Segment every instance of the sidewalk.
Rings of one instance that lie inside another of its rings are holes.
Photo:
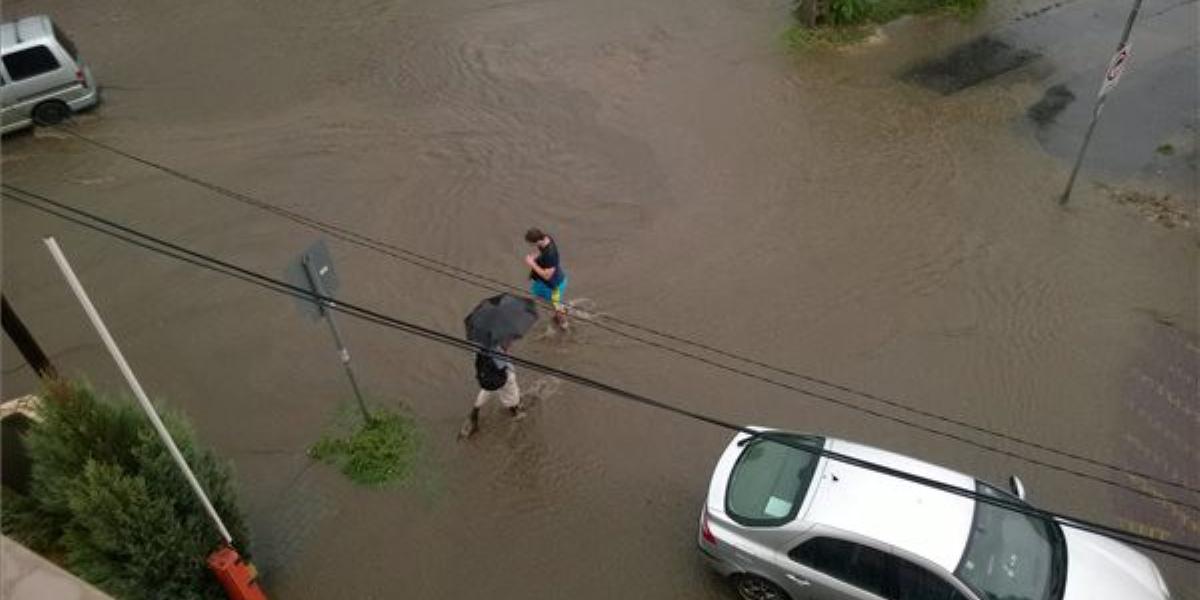
[[[1198,111],[1197,102],[1200,85],[1200,62],[1198,58],[1198,0],[1145,0],[1131,34],[1132,59],[1117,87],[1110,93],[1084,164],[1085,178],[1159,178],[1169,186],[1196,196]],[[1052,115],[1042,123],[1030,118],[1037,139],[1048,153],[1070,164],[1079,149],[1105,69],[1117,45],[1134,0],[1077,0],[1068,2],[1046,3],[1046,8],[1025,13],[996,32],[1017,47],[1040,53],[1041,87],[1048,93]]]
[[[16,542],[5,536],[0,536],[0,600],[112,600],[110,596],[103,593]]]

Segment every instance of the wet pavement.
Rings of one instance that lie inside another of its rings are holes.
[[[1159,85],[1176,90],[1173,65],[1188,54],[1142,50],[1110,103],[1070,209],[1055,205],[1070,162],[1059,149],[1081,133],[1076,112],[1088,102],[1126,15],[1090,2],[1096,34],[1037,38],[1076,24],[1083,3],[1006,3],[971,24],[950,18],[912,19],[888,27],[879,42],[847,50],[791,55],[779,40],[790,19],[787,1],[488,2],[473,0],[217,2],[198,4],[8,2],[6,16],[48,11],[70,32],[106,89],[104,105],[77,121],[80,132],[229,188],[516,285],[523,285],[521,233],[535,224],[557,236],[571,280],[569,296],[591,300],[593,309],[1075,453],[1200,485],[1197,407],[1197,250],[1194,227],[1166,228],[1113,199],[1098,183],[1168,193],[1195,215],[1194,157],[1181,140],[1170,174],[1146,169],[1162,139],[1174,139],[1189,98],[1172,91],[1170,107],[1142,104]],[[346,318],[341,324],[368,394],[379,404],[409,406],[425,429],[425,451],[415,479],[398,490],[365,492],[305,456],[305,449],[344,412],[351,397],[324,326],[303,316],[291,300],[145,253],[4,202],[4,292],[62,370],[118,390],[120,380],[38,240],[56,234],[149,392],[190,415],[201,437],[234,462],[267,587],[276,598],[610,597],[725,598],[730,594],[697,560],[694,523],[724,432],[523,372],[521,384],[541,390],[528,418],[516,424],[491,411],[470,444],[453,439],[474,395],[470,356]],[[1019,472],[1039,505],[1196,544],[1198,515],[755,382],[589,327],[569,339],[528,339],[517,353],[730,420],[826,433],[896,449],[996,481]],[[260,271],[278,275],[318,236],[309,230],[47,130],[3,139],[3,179]],[[345,299],[452,333],[486,291],[343,242],[329,240]],[[915,66],[950,54],[985,35],[1038,57],[945,95],[904,79]],[[1026,114],[1047,90],[1062,83],[1077,97],[1040,128]],[[4,395],[32,388],[32,376],[5,340]],[[1159,559],[1178,598],[1197,598],[1200,579],[1180,563]],[[1070,461],[957,430],[979,441],[1064,464]],[[1137,140],[1137,160],[1105,169],[1127,140]],[[1163,126],[1131,126],[1129,109],[1162,116]],[[1139,33],[1138,48],[1171,38]],[[838,394],[851,403],[878,409],[870,400]]]
[[[1131,38],[1132,60],[1107,101],[1086,162],[1095,176],[1111,178],[1139,177],[1163,182],[1170,188],[1195,190],[1197,179],[1197,134],[1200,129],[1200,108],[1197,104],[1197,91],[1200,87],[1200,71],[1197,67],[1197,53],[1200,49],[1200,9],[1196,0],[1145,0]],[[1052,118],[1037,125],[1036,138],[1049,153],[1064,160],[1073,160],[1090,119],[1102,76],[1117,46],[1131,3],[1118,0],[1104,0],[1096,2],[1074,2],[1041,14],[1031,13],[1002,30],[1017,44],[1042,53],[1046,57],[1038,83],[1053,95],[1068,91],[1076,98]]]
[[[960,46],[942,56],[920,63],[906,74],[906,79],[944,94],[956,93],[1022,67],[1039,56],[1030,50],[1015,47],[990,35],[984,35]]]

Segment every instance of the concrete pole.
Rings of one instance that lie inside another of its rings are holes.
[[[57,243],[53,237],[46,237],[44,242],[74,293],[133,392],[152,425],[191,487],[226,544],[232,545],[232,537],[187,463],[137,379]]]

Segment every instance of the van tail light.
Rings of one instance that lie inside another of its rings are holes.
[[[709,516],[706,510],[703,515],[701,530],[701,534],[704,541],[714,546],[716,546],[718,542],[716,537],[712,532],[709,526]]]
[[[87,87],[87,83],[85,75],[83,69],[77,69],[75,76],[76,81],[81,84],[85,87]]]

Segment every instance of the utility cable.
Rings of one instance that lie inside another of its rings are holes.
[[[620,326],[691,347],[767,371],[816,384],[926,418],[1124,475],[1193,493],[1200,493],[1200,487],[1109,463],[1074,452],[1064,450],[1012,434],[995,430],[822,378],[779,366],[611,315],[599,315],[596,319],[583,322],[619,336],[737,375],[790,391],[815,397],[805,389],[725,364],[627,332],[601,322],[609,321]],[[57,130],[64,132],[86,143],[209,190],[215,193],[281,217],[348,243],[380,253],[409,264],[491,292],[510,292],[536,301],[542,310],[553,311],[553,306],[540,298],[530,296],[525,290],[499,280],[375,238],[299,213],[204,180],[97,140],[64,126],[56,126]],[[825,400],[838,406],[973,446],[979,449],[1003,455],[1046,468],[1059,469],[1046,463],[860,406],[844,400]],[[1125,486],[1121,482],[1089,475],[1072,470],[1071,474],[1112,485]]]
[[[782,432],[760,431],[648,397],[582,375],[511,355],[501,354],[517,365],[614,396],[728,430],[768,439],[773,442],[836,461],[1039,519],[1052,521],[1062,526],[1109,537],[1137,547],[1200,565],[1200,547],[1165,541],[1063,514],[1036,508],[1014,499],[999,498],[844,454],[800,443]],[[478,344],[407,321],[323,295],[183,247],[87,212],[6,185],[4,186],[56,207],[49,208],[10,192],[2,194],[7,198],[43,212],[174,259],[181,260],[217,273],[228,275],[237,274],[237,278],[275,292],[315,302],[321,302],[344,314],[468,352],[492,352]]]

